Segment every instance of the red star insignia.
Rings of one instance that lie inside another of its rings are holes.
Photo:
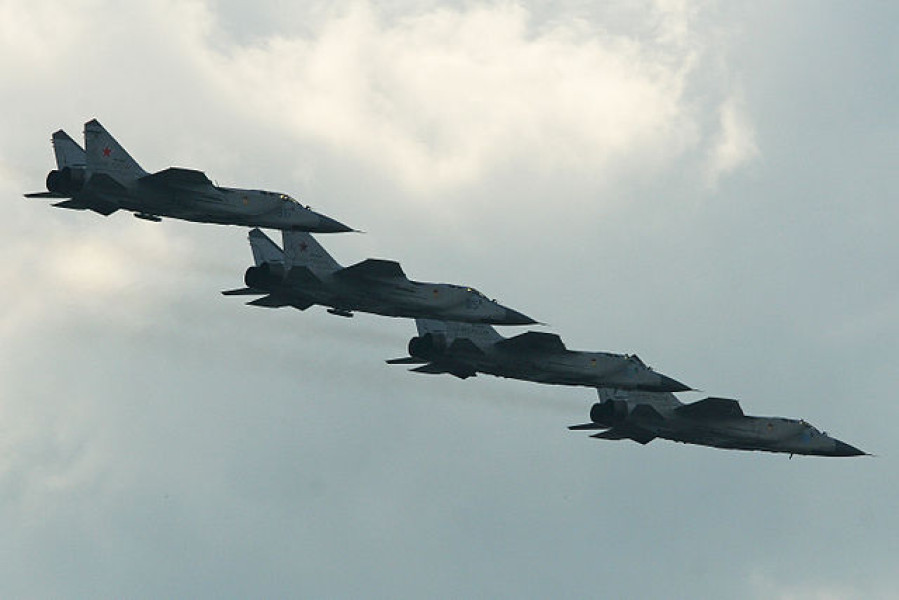
[[[307,250],[308,246],[305,242],[301,242],[299,246],[299,248],[301,252],[305,252]]]
[[[102,152],[104,157],[109,157],[111,153],[111,149],[109,147],[105,147]]]

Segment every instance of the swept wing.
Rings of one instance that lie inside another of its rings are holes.
[[[368,259],[361,262],[339,270],[334,273],[335,277],[350,279],[393,279],[397,278],[406,279],[406,276],[398,262],[379,259]]]
[[[744,414],[737,400],[713,397],[710,397],[690,404],[681,406],[675,409],[676,413],[681,416],[696,418],[713,418],[742,417]]]
[[[211,188],[215,186],[202,171],[195,170],[176,167],[172,167],[137,179],[142,183],[151,185],[157,187],[166,187],[184,189],[195,191],[199,188]]]
[[[531,331],[509,338],[496,342],[495,347],[504,351],[519,352],[541,352],[554,353],[563,352],[567,350],[559,335],[547,333]]]

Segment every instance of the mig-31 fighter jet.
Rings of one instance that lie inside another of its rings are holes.
[[[689,404],[682,404],[672,393],[631,392],[604,388],[597,390],[601,402],[594,404],[590,412],[591,423],[571,426],[569,430],[603,430],[590,437],[608,440],[629,439],[645,445],[657,437],[683,443],[709,446],[718,448],[809,455],[843,457],[867,455],[863,451],[823,433],[805,421],[778,417],[745,416],[737,400],[711,397]]]
[[[84,127],[85,149],[80,146],[61,129],[51,136],[58,168],[49,173],[46,180],[47,191],[25,194],[29,198],[60,199],[52,206],[78,210],[89,210],[107,216],[121,209],[133,212],[136,217],[155,222],[167,217],[189,221],[325,233],[348,232],[352,229],[303,205],[288,195],[270,191],[217,187],[200,171],[176,167],[149,174],[125,151],[97,120],[90,120]]]
[[[368,259],[345,268],[338,264],[312,236],[304,232],[282,231],[283,250],[258,229],[252,229],[249,236],[255,263],[245,273],[246,288],[224,291],[225,295],[252,295],[263,296],[247,304],[275,308],[289,306],[302,310],[317,304],[330,307],[328,313],[352,318],[354,311],[396,317],[426,317],[505,325],[535,324],[534,320],[521,313],[503,306],[472,288],[453,284],[419,282],[408,279],[397,262],[377,259]]]
[[[531,331],[506,339],[488,325],[416,319],[419,336],[412,338],[408,346],[409,357],[387,360],[389,364],[421,365],[411,371],[429,374],[450,374],[463,379],[481,373],[502,377],[549,384],[595,387],[611,387],[655,391],[687,391],[691,388],[646,366],[637,356],[598,352],[575,351],[567,349],[558,335]]]

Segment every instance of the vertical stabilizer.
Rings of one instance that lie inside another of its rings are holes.
[[[264,263],[277,264],[285,264],[285,257],[283,251],[269,238],[258,228],[253,228],[249,234],[249,239],[254,258],[255,265],[259,266]]]
[[[419,335],[423,336],[428,333],[439,334],[445,337],[447,344],[451,344],[456,339],[468,339],[480,347],[484,348],[504,339],[491,325],[437,320],[420,318],[415,320]]]
[[[132,181],[147,174],[125,150],[96,119],[86,122],[84,129],[86,162],[87,170],[92,173],[99,173],[108,175],[121,183]]]
[[[313,236],[306,232],[284,230],[282,234],[286,266],[290,268],[294,266],[306,267],[317,276],[328,275],[342,268],[325,249],[317,242]]]
[[[52,141],[58,170],[68,167],[75,169],[83,169],[86,165],[86,157],[84,149],[67,134],[64,130],[59,130],[52,134]]]

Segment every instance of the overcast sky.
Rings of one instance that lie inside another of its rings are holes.
[[[899,9],[887,2],[630,2],[594,7],[582,2],[485,3],[391,2],[145,2],[0,0],[0,191],[5,202],[0,270],[0,597],[316,597],[320,598],[539,597],[806,599],[894,598],[899,585],[897,338],[899,331],[899,213],[896,190],[899,161]],[[97,117],[148,172],[174,165],[201,169],[219,184],[281,190],[366,233],[320,237],[343,265],[372,256],[399,260],[411,278],[468,284],[544,322],[572,348],[636,353],[660,371],[714,395],[740,399],[746,413],[800,417],[878,458],[833,459],[733,452],[670,443],[599,442],[564,428],[586,419],[593,391],[479,377],[469,380],[416,375],[382,361],[403,355],[415,325],[401,319],[251,308],[218,292],[238,286],[251,259],[245,229],[59,210],[21,195],[41,188],[53,161],[49,134],[62,127],[80,141],[84,121]]]

